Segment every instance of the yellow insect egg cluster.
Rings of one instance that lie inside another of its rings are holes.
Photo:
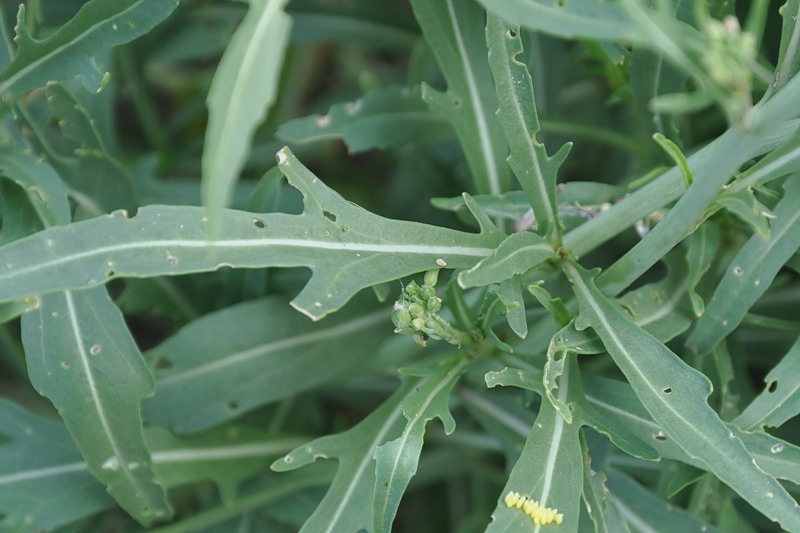
[[[517,492],[511,491],[505,496],[504,501],[505,505],[509,508],[514,508],[522,510],[532,521],[536,526],[542,526],[551,524],[560,525],[563,521],[563,514],[558,513],[557,509],[542,506],[536,501]]]

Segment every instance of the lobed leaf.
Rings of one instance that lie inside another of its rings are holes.
[[[146,354],[156,374],[156,395],[143,403],[143,413],[148,422],[167,426],[179,432],[192,432],[211,427],[267,403],[292,396],[355,370],[357,365],[364,365],[382,340],[393,332],[388,312],[378,311],[367,301],[361,300],[357,311],[346,309],[323,323],[311,325],[301,314],[287,313],[288,303],[283,297],[273,296],[262,299],[241,303],[199,318]],[[313,367],[314,373],[306,372]]]
[[[800,414],[800,339],[798,339],[777,365],[769,372],[764,380],[766,385],[764,389],[733,422],[744,430],[767,427],[780,427],[788,420]]]
[[[539,533],[543,527],[534,524],[532,520],[519,509],[507,507],[502,500],[510,491],[517,492],[536,501],[543,507],[554,508],[563,514],[563,522],[559,527],[559,531],[578,532],[579,505],[583,479],[583,459],[579,436],[580,424],[569,424],[560,416],[549,402],[543,401],[531,432],[502,492],[486,533],[533,531]],[[577,372],[577,367],[567,368],[562,379],[558,394],[565,402],[572,393],[569,372]]]
[[[485,12],[472,0],[444,0],[440,2],[430,2],[426,0],[412,0],[412,6],[425,38],[432,50],[447,82],[448,88],[446,93],[439,92],[427,85],[423,85],[422,97],[434,111],[450,123],[458,138],[470,169],[476,193],[485,194],[499,194],[509,189],[509,176],[508,167],[504,161],[507,150],[500,125],[493,112],[497,109],[497,98],[486,54],[484,34],[485,22]]]
[[[401,406],[408,423],[400,436],[377,447],[374,454],[375,462],[375,486],[373,506],[373,532],[390,532],[402,497],[417,469],[427,422],[438,417],[443,423],[445,434],[451,434],[455,428],[455,421],[449,411],[449,401],[452,390],[471,361],[462,354],[458,353],[436,366],[414,369],[401,369],[401,373],[421,378],[414,387],[413,392],[405,397]]]
[[[222,209],[229,204],[233,187],[249,151],[252,134],[264,118],[275,99],[291,26],[291,18],[282,11],[288,0],[249,0],[250,7],[244,19],[229,43],[213,78],[207,100],[209,115],[202,158],[202,203],[209,208],[209,220],[211,235],[217,236],[222,227]]]
[[[529,232],[517,232],[507,237],[490,255],[468,270],[458,273],[458,284],[463,288],[477,287],[500,282],[516,275],[522,274],[548,260],[557,257],[551,245],[543,238],[536,234]]]
[[[151,458],[143,437],[140,401],[153,392],[153,380],[120,313],[102,287],[41,296],[42,304],[37,311],[22,316],[22,338],[25,349],[29,379],[38,392],[49,399],[58,410],[93,475],[107,486],[108,491],[124,509],[144,525],[172,514],[163,487],[159,484],[152,467]]]
[[[72,190],[72,195],[80,198],[79,203],[90,213],[94,215],[119,209],[135,210],[137,206],[137,195],[134,189],[134,181],[130,172],[111,152],[108,141],[103,136],[90,112],[81,102],[74,92],[64,84],[49,82],[46,87],[47,102],[60,129],[65,138],[74,142],[65,144],[63,153],[54,153],[50,147],[46,155],[61,177]],[[45,132],[38,131],[42,145],[50,146],[43,137]],[[29,123],[35,132],[41,128]]]
[[[655,421],[661,425],[667,438],[674,440],[689,456],[700,461],[704,468],[714,474],[760,511],[790,531],[800,531],[800,515],[796,512],[797,504],[775,478],[767,474],[756,464],[741,440],[719,418],[706,402],[711,390],[710,382],[703,374],[685,364],[663,344],[634,324],[628,316],[600,293],[589,273],[570,264],[566,267],[582,310],[576,325],[580,328],[592,327],[602,340],[607,350],[633,387],[642,403]]]
[[[148,32],[170,15],[178,5],[178,0],[118,0],[113,2],[93,0],[84,5],[72,19],[47,38],[40,40],[35,39],[29,34],[26,23],[26,11],[23,4],[19,10],[16,31],[17,52],[11,62],[0,74],[0,94],[7,99],[13,99],[52,80],[59,80],[79,76],[88,89],[96,90],[102,87],[102,74],[98,71],[93,59],[98,52],[129,42]]]
[[[373,285],[437,267],[461,268],[470,267],[493,251],[499,240],[496,230],[487,226],[488,219],[480,215],[484,230],[477,235],[417,223],[390,220],[374,215],[347,201],[328,188],[286,149],[279,153],[280,167],[291,183],[303,192],[306,209],[300,216],[280,213],[260,215],[236,211],[223,212],[224,233],[219,240],[208,240],[207,219],[202,207],[152,206],[141,208],[136,217],[129,219],[121,212],[41,232],[3,247],[4,264],[0,265],[0,302],[40,293],[71,288],[101,285],[111,278],[172,275],[215,270],[224,266],[251,268],[270,266],[306,266],[312,269],[312,279],[292,302],[293,306],[315,320],[338,309],[360,290]],[[478,208],[470,203],[475,214]]]
[[[277,137],[290,142],[306,142],[332,138],[341,138],[351,153],[400,145],[436,141],[452,136],[453,131],[450,125],[439,116],[431,112],[422,100],[419,91],[394,86],[374,89],[355,101],[333,105],[325,116],[316,115],[295,119],[281,125],[276,132]]]
[[[774,210],[775,218],[772,223],[769,240],[765,240],[756,235],[752,236],[732,261],[712,297],[704,313],[697,322],[692,333],[685,344],[696,353],[707,353],[712,349],[737,327],[753,304],[766,292],[778,271],[800,247],[800,212],[797,208],[800,203],[800,175],[795,174],[784,183],[785,194]]]
[[[486,29],[486,39],[489,50],[489,62],[494,79],[499,102],[497,116],[510,150],[510,154],[507,160],[532,206],[538,233],[555,245],[560,244],[561,227],[556,206],[556,182],[558,170],[570,151],[571,144],[566,144],[551,158],[536,137],[540,129],[534,96],[533,84],[527,66],[516,58],[523,50],[519,26],[505,23],[500,17],[489,14]]]
[[[403,402],[412,392],[417,380],[408,380],[389,398],[356,426],[342,433],[321,437],[305,445],[298,447],[281,459],[274,462],[270,468],[278,472],[293,470],[321,459],[338,459],[338,469],[327,493],[314,512],[304,523],[300,533],[327,533],[346,531],[368,530],[373,526],[376,465],[373,459],[377,447],[399,434],[404,426],[402,422]]]
[[[69,204],[66,190],[58,175],[46,162],[36,159],[32,154],[8,147],[1,147],[0,152],[0,174],[10,179],[22,188],[36,212],[41,222],[49,226],[69,224],[71,217]]]

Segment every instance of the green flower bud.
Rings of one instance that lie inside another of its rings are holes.
[[[417,303],[413,303],[408,306],[408,310],[412,317],[419,317],[423,316],[426,312],[425,307],[421,304]]]
[[[425,326],[425,321],[421,318],[416,318],[411,321],[411,326],[416,330],[421,331]]]
[[[435,298],[436,292],[434,287],[430,286],[422,286],[420,293],[421,298],[425,301],[429,301],[430,299]]]
[[[434,269],[426,272],[424,278],[424,285],[429,286],[433,286],[437,284],[439,269]]]

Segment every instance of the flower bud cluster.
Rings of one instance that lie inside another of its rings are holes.
[[[426,272],[422,286],[413,281],[403,288],[400,297],[393,306],[392,320],[395,326],[395,333],[410,334],[419,345],[426,346],[429,339],[444,340],[450,344],[459,345],[470,343],[471,339],[468,334],[453,327],[437,313],[442,309],[442,299],[436,296],[435,285],[438,279],[438,269]]]

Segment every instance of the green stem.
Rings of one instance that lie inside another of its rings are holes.
[[[306,488],[329,484],[332,478],[331,474],[326,473],[313,476],[309,476],[294,480],[285,479],[279,484],[272,485],[267,489],[243,497],[233,502],[193,516],[175,524],[152,530],[151,533],[184,533],[188,531],[197,531],[208,528],[234,518],[249,510],[256,509],[285,497],[290,494]]]

